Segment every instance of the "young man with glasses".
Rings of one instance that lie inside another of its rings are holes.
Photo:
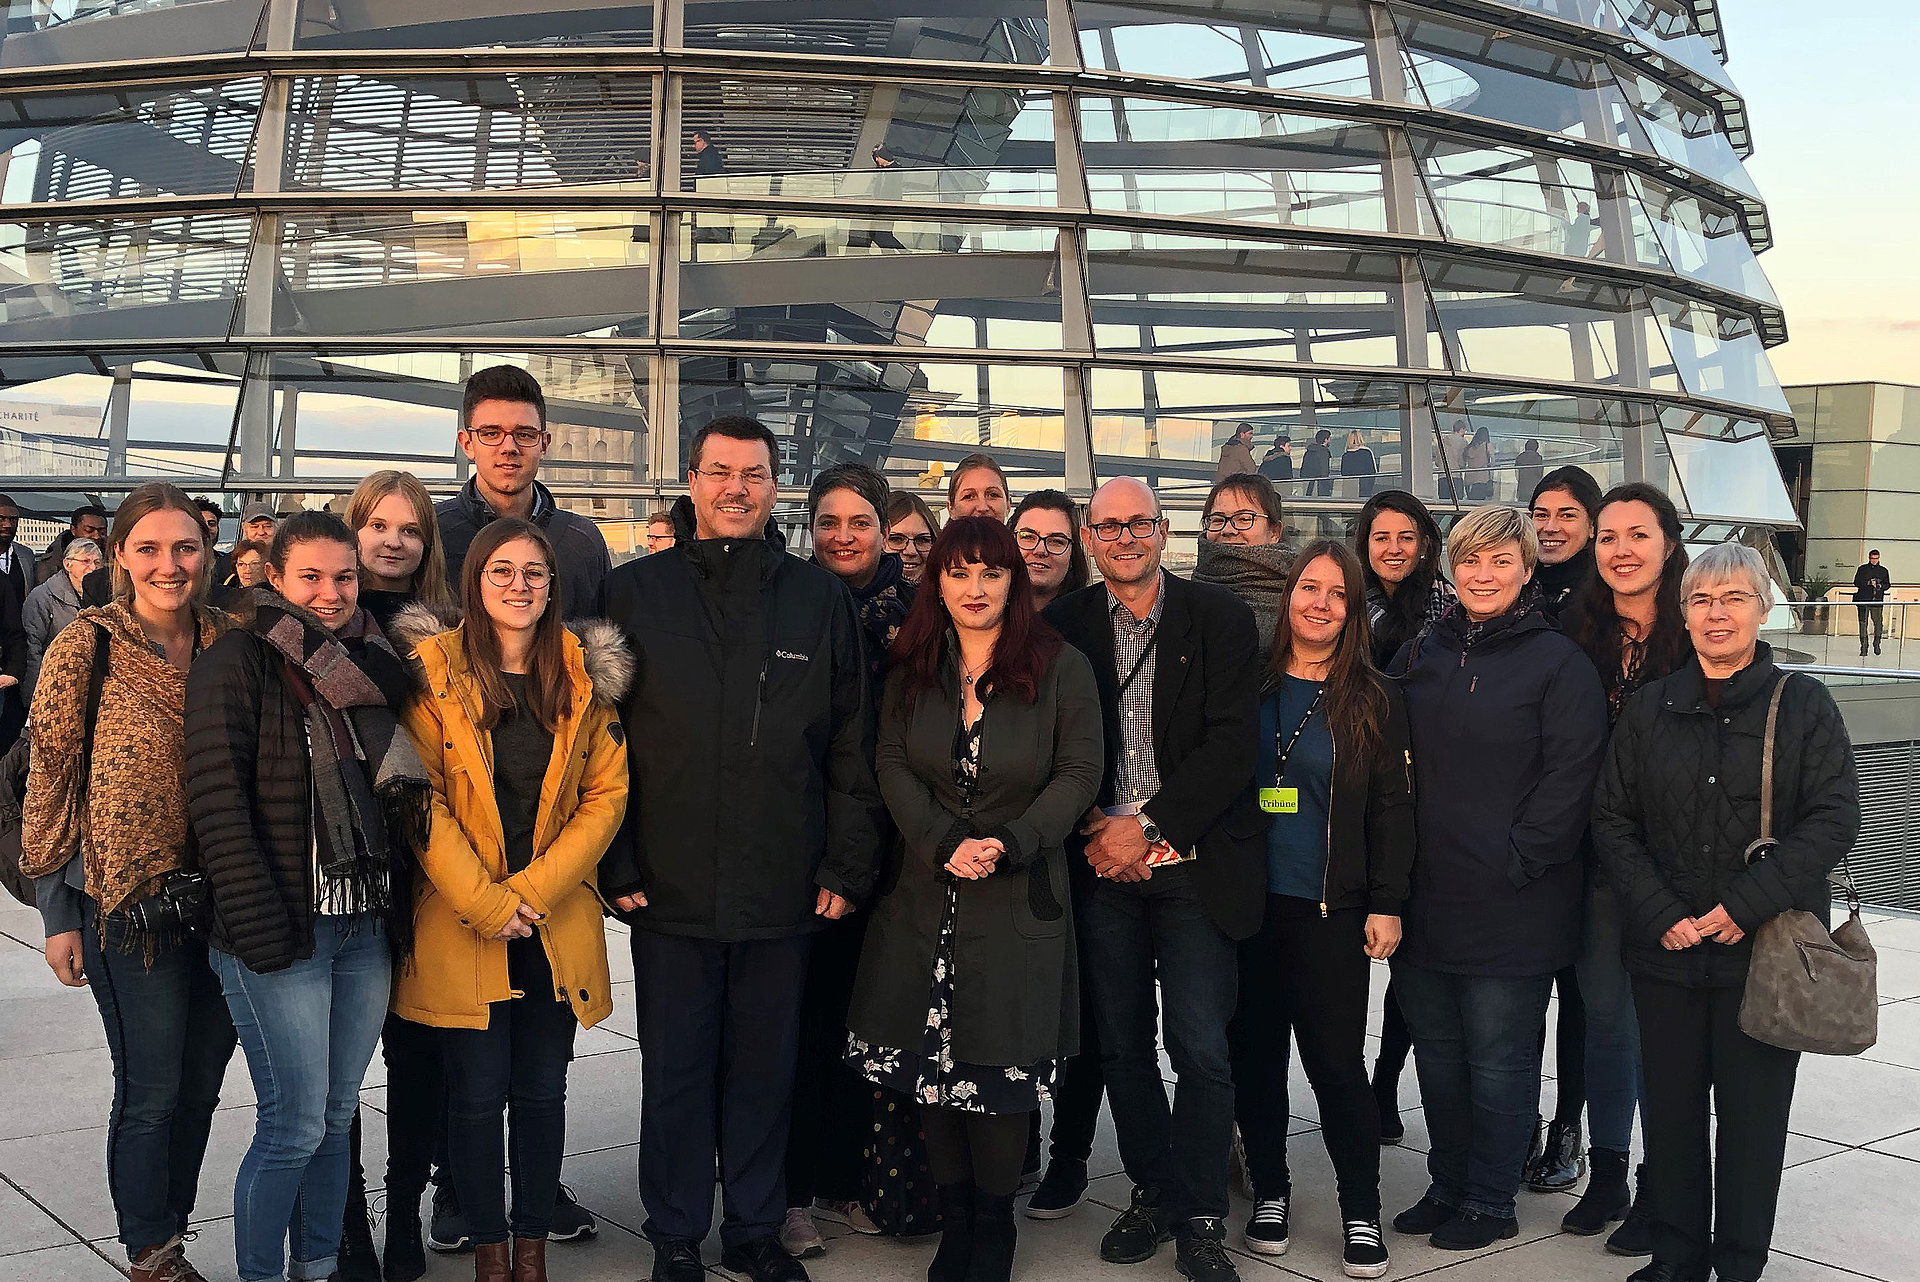
[[[475,372],[465,383],[459,444],[475,470],[457,496],[438,503],[435,509],[451,588],[458,594],[466,551],[480,529],[499,517],[518,517],[541,527],[555,546],[561,611],[566,619],[592,618],[602,614],[605,582],[611,563],[605,539],[591,520],[559,508],[549,490],[536,479],[539,465],[551,442],[543,393],[538,381],[518,366],[498,365]]]
[[[784,1170],[800,1034],[803,989],[814,935],[869,896],[879,862],[873,726],[859,624],[847,587],[827,569],[789,555],[771,518],[777,493],[778,442],[759,421],[729,415],[709,423],[693,438],[687,479],[691,495],[674,503],[677,543],[664,551],[623,564],[608,579],[608,615],[629,639],[638,674],[621,708],[632,774],[626,825],[601,862],[602,890],[631,929],[642,1062],[640,1188],[656,1282],[701,1282],[718,1162],[723,1192],[722,1267],[752,1282],[805,1282],[807,1272],[779,1243],[787,1209]]]
[[[1084,846],[1069,863],[1110,1102],[1133,1199],[1101,1241],[1101,1258],[1115,1264],[1144,1262],[1170,1237],[1178,1241],[1178,1271],[1195,1282],[1234,1282],[1238,1275],[1224,1247],[1233,1105],[1227,1026],[1237,1004],[1237,942],[1258,930],[1264,906],[1264,823],[1254,795],[1261,662],[1252,612],[1227,590],[1184,580],[1161,568],[1168,527],[1153,491],[1135,478],[1118,478],[1103,485],[1093,497],[1083,535],[1103,580],[1055,602],[1045,615],[1091,661],[1101,692],[1108,750],[1107,779],[1080,832]],[[1157,1059],[1162,1011],[1177,1087],[1170,1113]]]

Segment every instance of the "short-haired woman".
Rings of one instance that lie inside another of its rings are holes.
[[[1799,1054],[1748,1037],[1738,1020],[1755,931],[1781,912],[1799,908],[1827,920],[1831,894],[1827,879],[1858,837],[1862,817],[1853,755],[1842,716],[1823,682],[1780,672],[1759,632],[1772,602],[1771,583],[1757,552],[1730,542],[1706,550],[1689,564],[1679,589],[1695,656],[1673,674],[1647,685],[1629,699],[1613,734],[1593,806],[1593,837],[1623,913],[1624,954],[1641,1036],[1652,1262],[1631,1276],[1635,1282],[1753,1282],[1765,1267],[1774,1223]],[[1780,700],[1774,743],[1773,846],[1749,863],[1747,853],[1760,834],[1762,755],[1776,686]]]
[[[31,754],[22,825],[21,870],[33,878],[46,936],[45,959],[62,985],[89,987],[101,1013],[115,1087],[107,1124],[108,1191],[133,1282],[174,1282],[199,1276],[183,1254],[212,1119],[235,1042],[234,1025],[209,961],[194,897],[177,894],[177,883],[193,869],[183,731],[188,667],[231,625],[227,615],[201,607],[213,551],[197,503],[175,487],[151,482],[134,490],[118,507],[107,541],[117,564],[112,604],[82,611],[47,647],[32,712]],[[96,673],[100,692],[91,723],[87,714]]]
[[[1235,1106],[1256,1201],[1242,1238],[1255,1253],[1278,1256],[1288,1250],[1291,1188],[1287,1157],[1289,1041],[1297,1037],[1338,1184],[1347,1277],[1381,1277],[1390,1263],[1380,1229],[1378,1116],[1364,1062],[1371,959],[1391,958],[1398,945],[1414,845],[1411,749],[1403,697],[1371,666],[1359,559],[1342,543],[1323,539],[1304,547],[1290,575],[1270,656],[1269,687],[1262,700],[1262,742],[1272,747],[1259,766],[1260,804],[1267,817],[1267,893],[1263,926],[1239,946],[1239,1006],[1231,1025]]]
[[[1532,522],[1519,508],[1489,504],[1462,515],[1448,537],[1447,556],[1460,599],[1433,628],[1406,646],[1394,664],[1404,679],[1416,774],[1418,849],[1393,980],[1412,1035],[1429,1138],[1430,1187],[1419,1203],[1395,1218],[1397,1232],[1426,1235],[1436,1248],[1471,1251],[1517,1235],[1516,1199],[1540,1093],[1541,1031],[1553,976],[1577,956],[1582,889],[1579,855],[1595,775],[1606,744],[1605,702],[1599,678],[1584,654],[1541,615],[1527,589],[1538,553]]]
[[[1078,1051],[1078,986],[1064,842],[1098,792],[1104,768],[1104,731],[1092,666],[1034,612],[1023,559],[1010,530],[992,518],[962,518],[947,525],[929,557],[932,577],[898,638],[880,720],[877,766],[881,788],[901,835],[902,855],[876,896],[850,1012],[848,1060],[867,1077],[918,1098],[940,1202],[944,1236],[928,1274],[930,1282],[1008,1282],[1015,1257],[1013,1202],[1026,1150],[1030,1114],[1049,1098],[1059,1062]]]
[[[1041,611],[1060,597],[1086,586],[1090,579],[1090,568],[1079,532],[1083,521],[1080,506],[1061,490],[1047,489],[1031,493],[1019,502],[1009,522],[1013,528],[1032,583],[1035,609]]]
[[[634,662],[618,629],[600,621],[564,626],[551,587],[557,580],[553,546],[538,526],[500,518],[479,531],[464,561],[460,599],[468,604],[464,619],[452,630],[420,605],[405,607],[395,620],[424,676],[425,691],[410,703],[405,721],[433,782],[431,838],[419,858],[426,882],[414,899],[414,961],[397,978],[393,1008],[405,1019],[437,1030],[448,1087],[447,1162],[474,1245],[478,1280],[545,1282],[545,1248],[556,1205],[564,1144],[566,1078],[577,1029],[594,1027],[612,1011],[611,978],[595,872],[626,811],[628,761],[614,706],[629,686]],[[501,1139],[503,1117],[512,1119],[511,1216],[501,1193],[510,1166]]]
[[[1286,524],[1281,500],[1271,481],[1257,473],[1236,473],[1220,480],[1204,500],[1194,580],[1227,588],[1253,609],[1263,652],[1271,650],[1289,573],[1294,563],[1294,549],[1283,542]]]
[[[887,550],[900,556],[904,581],[912,585],[919,582],[927,555],[940,529],[939,519],[926,502],[912,491],[894,491],[888,507],[886,544]]]

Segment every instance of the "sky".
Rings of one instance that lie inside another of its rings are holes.
[[[1832,0],[1816,6],[1801,0],[1719,0],[1730,70],[1746,101],[1755,150],[1746,165],[1770,211],[1775,246],[1759,259],[1784,306],[1790,341],[1770,354],[1782,384],[1875,380],[1920,384],[1920,141],[1913,104],[1920,95],[1920,7],[1907,0]]]

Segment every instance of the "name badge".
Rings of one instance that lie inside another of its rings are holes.
[[[1260,808],[1264,813],[1286,815],[1299,814],[1299,790],[1295,787],[1264,787],[1259,790],[1258,799]]]

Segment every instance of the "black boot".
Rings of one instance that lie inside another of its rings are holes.
[[[410,1193],[389,1188],[386,1215],[386,1233],[383,1269],[384,1282],[415,1282],[425,1274],[426,1267],[420,1210],[420,1204],[424,1190],[415,1190]]]
[[[938,1187],[936,1191],[941,1218],[942,1232],[941,1241],[927,1272],[928,1282],[965,1282],[974,1248],[975,1228],[974,1218],[975,1190],[971,1180],[958,1184]]]
[[[972,1251],[963,1282],[1010,1282],[1013,1266],[1017,1234],[1013,1195],[996,1196],[983,1193],[976,1189],[973,1196]]]
[[[1612,1254],[1630,1257],[1648,1256],[1652,1254],[1651,1220],[1647,1200],[1645,1165],[1636,1166],[1634,1179],[1635,1191],[1625,1222],[1607,1239],[1606,1248]]]
[[[381,1267],[374,1243],[371,1218],[366,1199],[363,1176],[357,1171],[352,1171],[350,1178],[343,1220],[342,1235],[336,1259],[335,1279],[339,1282],[381,1282]]]
[[[1535,1192],[1551,1192],[1569,1189],[1578,1182],[1584,1172],[1583,1147],[1581,1141],[1581,1128],[1578,1119],[1568,1123],[1555,1119],[1548,1126],[1537,1157],[1526,1169],[1525,1182]]]
[[[1629,1155],[1625,1152],[1595,1148],[1590,1151],[1590,1173],[1586,1187],[1579,1200],[1563,1219],[1562,1231],[1581,1236],[1596,1236],[1611,1223],[1624,1219],[1632,1202],[1627,1178]]]

